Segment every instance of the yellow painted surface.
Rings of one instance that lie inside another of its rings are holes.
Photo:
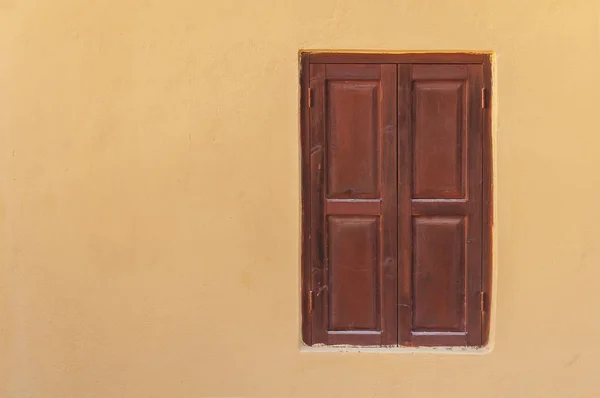
[[[307,1],[103,0],[0,0],[0,256],[0,397],[86,398],[223,397],[432,397],[599,398],[600,304],[600,5],[599,0]],[[497,87],[495,133],[497,174],[496,245],[497,287],[494,348],[488,355],[337,353],[299,352],[299,199],[298,50],[309,48],[391,50],[495,50]]]

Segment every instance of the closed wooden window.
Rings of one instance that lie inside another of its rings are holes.
[[[489,56],[481,54],[357,54],[303,53],[301,73],[302,90],[303,276],[303,339],[306,344],[385,346],[481,346],[487,343],[489,319],[491,199],[491,148],[489,103],[491,80]]]

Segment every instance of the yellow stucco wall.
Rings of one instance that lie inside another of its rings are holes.
[[[280,1],[126,0],[85,1],[0,0],[0,251],[0,397],[86,398],[217,397],[506,397],[599,397],[600,303],[600,8],[599,0]],[[497,289],[494,348],[488,355],[335,353],[299,352],[299,193],[298,50],[303,48],[409,50],[495,50],[497,87],[495,131],[497,175],[496,243]]]

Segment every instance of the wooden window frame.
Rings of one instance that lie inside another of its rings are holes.
[[[301,236],[301,285],[302,341],[308,345],[313,345],[311,315],[313,300],[311,293],[310,233],[310,159],[309,137],[310,133],[309,106],[310,97],[309,92],[310,80],[308,67],[312,64],[468,64],[483,64],[483,73],[486,105],[483,110],[482,160],[483,164],[483,193],[482,197],[483,213],[482,253],[481,342],[480,346],[488,345],[490,329],[490,297],[492,285],[492,249],[493,203],[492,114],[492,66],[490,53],[380,53],[358,52],[332,52],[302,51],[300,55],[300,119],[301,141],[301,210],[302,231]]]

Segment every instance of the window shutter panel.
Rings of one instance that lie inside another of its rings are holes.
[[[483,66],[475,64],[403,64],[399,66],[398,121],[399,141],[398,146],[399,168],[398,202],[399,222],[399,341],[401,345],[482,345],[481,321],[482,241],[482,204]]]
[[[311,64],[310,68],[309,179],[310,217],[309,236],[312,301],[311,322],[311,343],[371,345],[397,345],[397,162],[396,158],[397,142],[396,116],[397,68],[396,64]]]

